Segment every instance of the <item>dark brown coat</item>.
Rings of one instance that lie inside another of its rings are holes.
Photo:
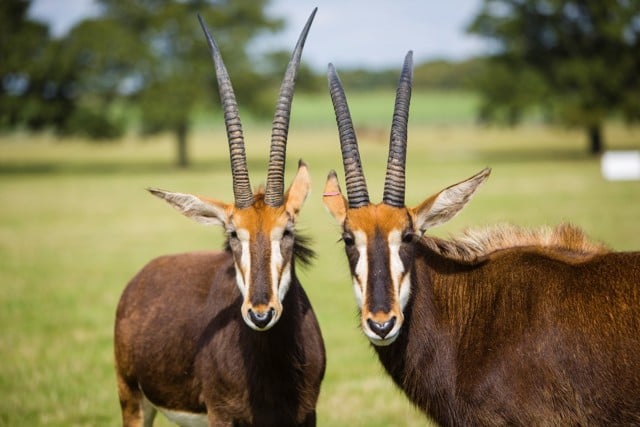
[[[446,222],[460,212],[491,172],[488,168],[429,197],[416,206],[408,208],[404,202],[408,115],[412,76],[412,52],[407,53],[397,88],[382,204],[371,204],[344,90],[334,68],[329,66],[329,86],[337,121],[347,190],[344,196],[334,170],[329,174],[323,195],[323,203],[340,225],[360,313],[360,324],[388,373],[414,404],[443,425],[520,425],[524,426],[605,425],[640,425],[640,253],[611,253],[601,245],[589,242],[579,229],[565,225],[552,230],[532,231],[502,225],[452,241],[423,236],[424,232]]]
[[[444,256],[433,239],[426,237],[416,245],[411,276],[411,298],[404,310],[405,322],[397,341],[387,346],[374,346],[382,363],[393,379],[414,403],[443,425],[636,425],[640,421],[640,253],[597,253],[589,255],[570,249],[535,246],[505,248],[471,261]]]
[[[115,365],[124,427],[151,426],[158,408],[174,422],[184,426],[315,426],[315,409],[325,368],[325,351],[319,327],[309,302],[295,274],[295,260],[304,262],[313,254],[295,232],[296,219],[310,190],[310,177],[305,163],[300,160],[297,173],[288,190],[284,192],[284,170],[289,121],[296,77],[305,40],[316,12],[314,8],[299,37],[286,70],[275,110],[266,185],[254,194],[250,186],[242,127],[230,79],[217,44],[198,14],[212,56],[227,131],[234,196],[234,204],[192,194],[150,189],[151,193],[163,199],[186,216],[206,225],[222,225],[227,238],[226,250],[220,253],[204,252],[161,257],[149,263],[127,286],[118,305],[115,324]]]
[[[143,394],[154,406],[173,411],[206,415],[209,409],[211,425],[227,420],[229,425],[278,426],[315,425],[315,407],[325,366],[325,352],[318,324],[304,291],[295,277],[284,300],[282,317],[270,330],[256,331],[247,326],[240,315],[242,297],[236,284],[232,256],[227,252],[202,252],[160,257],[150,262],[127,286],[117,310],[115,353],[117,362],[119,388],[133,394]]]

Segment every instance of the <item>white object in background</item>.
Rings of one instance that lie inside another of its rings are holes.
[[[601,160],[601,165],[602,175],[608,180],[640,180],[640,151],[610,151],[604,153]]]

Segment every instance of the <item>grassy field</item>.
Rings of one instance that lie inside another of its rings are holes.
[[[466,91],[433,91],[416,92],[412,95],[411,108],[411,119],[412,125],[468,125],[473,123],[479,99],[475,93]],[[366,128],[375,128],[384,123],[384,129],[387,133],[386,126],[392,116],[394,104],[393,99],[394,91],[354,92],[345,87],[349,101],[349,106],[354,121],[358,126]],[[298,127],[324,127],[335,128],[335,120],[330,98],[326,93],[308,93],[297,95],[293,101],[294,106],[293,119]],[[213,114],[207,109],[202,109],[196,114],[195,121],[196,128],[200,130],[210,130],[217,127],[220,122],[221,113]],[[251,115],[240,107],[240,112],[243,122],[252,120]]]
[[[112,327],[116,303],[127,280],[151,258],[167,253],[221,247],[223,232],[191,222],[143,191],[148,186],[205,194],[231,202],[232,196],[225,136],[219,127],[213,126],[193,134],[191,155],[195,165],[189,170],[174,170],[172,139],[162,136],[143,143],[133,137],[115,145],[90,145],[82,141],[57,142],[47,137],[9,136],[0,140],[0,396],[0,426],[112,426],[120,423],[112,360]],[[434,233],[447,236],[468,227],[506,221],[529,226],[571,221],[618,250],[640,249],[640,182],[605,182],[600,175],[598,160],[585,156],[582,132],[551,130],[534,126],[513,130],[485,129],[472,126],[471,120],[417,121],[411,125],[407,174],[407,204],[413,205],[442,188],[467,177],[486,166],[493,167],[493,175],[462,214]],[[319,257],[313,266],[300,274],[321,323],[328,353],[328,368],[318,408],[320,426],[423,426],[427,420],[412,408],[384,374],[357,325],[355,302],[341,245],[337,243],[340,232],[321,204],[321,190],[328,170],[341,168],[336,132],[326,114],[316,127],[309,115],[301,126],[293,119],[286,180],[290,182],[299,156],[309,162],[315,187],[301,214],[299,228],[311,234]],[[382,121],[369,117],[361,130],[361,151],[372,200],[381,198],[386,153],[388,117],[386,110]],[[255,125],[246,130],[249,167],[254,185],[264,180],[269,129]],[[607,128],[606,138],[611,148],[640,148],[640,130],[613,124]],[[298,103],[302,111],[314,104],[313,98]],[[439,108],[414,102],[417,111]]]

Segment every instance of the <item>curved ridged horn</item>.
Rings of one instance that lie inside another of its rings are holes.
[[[404,207],[406,150],[407,146],[407,128],[411,95],[412,75],[412,51],[409,51],[406,56],[404,62],[396,93],[396,97],[390,136],[389,153],[385,181],[383,197],[383,203],[396,207]]]
[[[249,180],[244,143],[244,138],[236,100],[230,79],[222,58],[218,47],[215,41],[209,32],[201,16],[198,13],[198,19],[207,39],[213,60],[215,65],[215,69],[221,102],[223,108],[228,141],[229,146],[235,206],[239,208],[245,208],[252,205],[254,200]]]
[[[329,63],[328,70],[328,76],[329,88],[338,127],[343,161],[348,199],[350,208],[358,208],[369,204],[369,198],[365,179],[361,163],[356,136],[343,87],[339,78],[333,65]]]
[[[300,35],[287,67],[281,86],[273,121],[272,127],[271,144],[267,179],[264,199],[266,204],[273,207],[281,206],[283,202],[284,186],[284,173],[286,157],[286,148],[290,117],[291,107],[297,73],[302,53],[307,35],[317,10],[315,7]]]

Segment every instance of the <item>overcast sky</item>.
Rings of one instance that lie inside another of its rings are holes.
[[[253,47],[258,50],[292,49],[300,31],[313,8],[317,5],[318,11],[305,46],[304,60],[316,69],[325,69],[328,62],[332,62],[339,68],[355,67],[388,68],[400,67],[405,54],[409,50],[414,50],[414,62],[440,58],[458,60],[488,52],[488,44],[485,40],[466,34],[465,29],[481,6],[481,0],[454,0],[450,1],[408,0],[272,0],[267,12],[272,16],[285,18],[286,24],[285,29],[277,35],[263,38]],[[33,18],[48,21],[55,35],[62,35],[78,20],[98,12],[93,0],[34,0],[30,12]]]

